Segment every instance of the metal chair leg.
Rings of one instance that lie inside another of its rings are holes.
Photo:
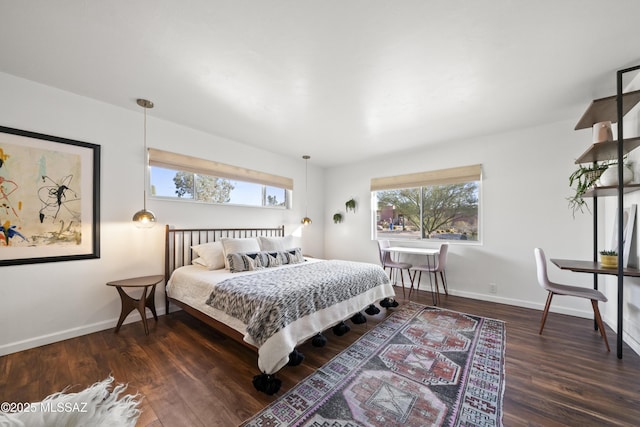
[[[409,300],[410,302],[412,292],[414,288],[415,280],[415,278],[418,272],[417,270],[415,271],[414,272],[413,276],[411,276],[411,272],[409,269],[409,277],[411,281],[411,285],[409,293]],[[418,283],[415,289],[416,289],[416,292],[419,288],[419,281],[421,276],[419,274],[418,277]]]
[[[436,305],[439,305],[440,303],[440,296],[438,279],[437,272],[433,272],[434,279],[435,283],[435,294],[437,302]]]
[[[445,294],[446,295],[448,296],[448,291],[447,287],[446,274],[444,270],[443,269],[440,273],[442,281]]]
[[[389,277],[391,282],[392,280],[392,285],[396,286],[395,285],[395,283],[393,281],[393,277],[392,279],[394,269],[393,268],[389,268]],[[400,271],[402,281],[403,297],[404,298],[406,298],[404,283],[402,273],[402,271]],[[386,271],[386,266],[385,269]]]

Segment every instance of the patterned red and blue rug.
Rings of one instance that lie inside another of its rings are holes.
[[[394,313],[288,392],[242,425],[245,426],[449,426],[502,426],[502,405],[505,382],[505,327],[502,321],[411,303],[395,308]]]

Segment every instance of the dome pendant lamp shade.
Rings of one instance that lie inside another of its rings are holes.
[[[154,214],[146,209],[146,199],[147,179],[148,157],[148,153],[146,139],[146,121],[147,109],[153,108],[154,106],[153,102],[145,99],[137,99],[137,104],[144,108],[144,169],[143,167],[144,175],[143,204],[143,209],[135,213],[132,219],[137,227],[142,228],[149,228],[155,226],[156,218]]]
[[[301,223],[305,226],[306,226],[312,223],[312,221],[308,216],[307,208],[308,208],[307,204],[308,196],[308,159],[310,159],[310,155],[303,155],[302,157],[305,161],[305,216],[302,220]]]

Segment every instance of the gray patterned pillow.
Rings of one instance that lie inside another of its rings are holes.
[[[305,261],[300,248],[296,248],[283,251],[266,251],[228,254],[227,259],[231,273],[258,270],[265,268],[275,267],[287,264],[295,264]]]
[[[305,260],[302,254],[301,249],[302,248],[294,248],[286,251],[287,255],[289,259],[288,263],[290,264],[294,264],[304,262]]]

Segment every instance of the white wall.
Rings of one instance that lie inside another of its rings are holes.
[[[377,243],[371,240],[370,178],[381,177],[481,163],[483,171],[482,192],[482,244],[450,244],[447,272],[449,289],[452,294],[539,309],[543,309],[547,294],[537,284],[533,247],[542,247],[549,258],[592,259],[592,217],[589,213],[573,215],[566,199],[571,193],[567,179],[576,167],[574,161],[591,143],[591,130],[573,131],[574,126],[583,111],[576,111],[576,120],[559,122],[497,135],[485,136],[418,149],[356,164],[332,168],[326,171],[325,192],[325,217],[329,220],[336,211],[344,211],[344,202],[354,196],[359,202],[358,212],[346,214],[342,224],[327,222],[325,240],[326,256],[332,258],[356,258],[363,261],[378,262]],[[555,297],[551,311],[592,318],[591,304],[587,301],[575,298]],[[548,268],[551,280],[590,287],[594,283],[591,275],[562,271],[550,264]],[[602,287],[610,296],[610,302],[600,306],[605,319],[615,330],[616,322],[615,290],[601,278]],[[637,340],[640,335],[638,328],[638,309],[627,309],[626,315],[632,318],[627,324]],[[489,282],[498,284],[498,294],[489,293]],[[600,215],[610,228],[603,211]]]
[[[148,146],[155,147],[294,178],[294,208],[289,211],[250,207],[210,206],[195,203],[149,200],[147,205],[157,216],[160,223],[150,230],[137,229],[130,221],[132,214],[142,208],[143,170],[143,110],[135,104],[135,93],[131,98],[131,110],[116,107],[8,75],[0,73],[0,125],[101,145],[101,255],[100,259],[0,267],[0,354],[5,354],[91,332],[115,327],[120,311],[120,301],[114,289],[104,285],[109,281],[130,277],[163,273],[163,225],[240,227],[285,225],[285,232],[298,235],[304,252],[320,257],[324,255],[323,240],[322,201],[320,197],[309,197],[308,212],[314,223],[303,230],[299,223],[304,214],[305,164],[301,152],[287,158],[154,118],[152,113],[163,107],[158,103],[148,114]],[[309,194],[323,194],[323,169],[314,166],[311,159],[309,166]],[[155,297],[159,314],[164,313],[163,290],[160,286]],[[138,313],[132,313],[127,321],[139,320]]]

